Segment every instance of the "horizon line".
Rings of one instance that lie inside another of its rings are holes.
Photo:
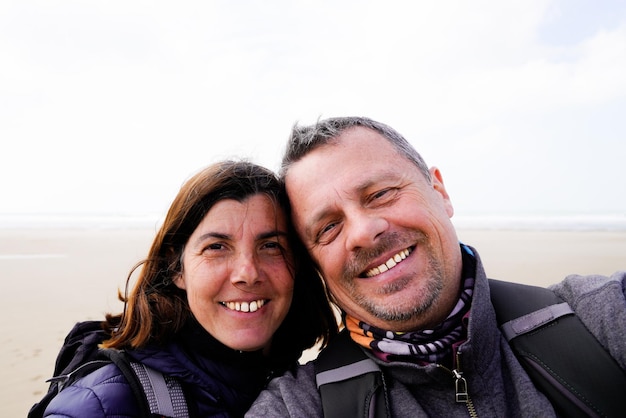
[[[566,214],[560,215],[548,214],[544,215],[530,214],[475,214],[471,215],[456,215],[450,219],[457,229],[515,229],[566,230],[626,230],[626,214]],[[164,219],[164,215],[152,213],[138,214],[97,214],[93,213],[79,214],[68,213],[60,214],[0,214],[0,229],[59,228],[78,229],[89,228],[112,229],[139,229],[151,227],[158,228]]]

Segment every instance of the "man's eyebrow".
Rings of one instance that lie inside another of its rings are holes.
[[[370,188],[377,183],[383,180],[382,175],[381,178],[373,179],[371,178],[367,179],[356,185],[355,190],[360,194]]]
[[[305,232],[307,237],[311,237],[315,240],[316,231],[314,231],[315,226],[329,216],[335,210],[330,207],[322,207],[321,210],[317,211],[314,215],[312,219],[305,226]],[[385,172],[374,178],[365,179],[354,186],[353,189],[358,197],[374,185],[383,180],[387,177],[387,173]]]

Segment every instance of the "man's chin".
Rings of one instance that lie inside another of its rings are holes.
[[[400,300],[388,295],[381,298],[378,304],[369,304],[363,307],[372,317],[376,318],[377,322],[386,324],[384,329],[399,331],[411,331],[419,328],[423,328],[431,322],[427,317],[436,298],[435,294],[426,300],[416,300],[416,298],[409,299],[403,298]]]

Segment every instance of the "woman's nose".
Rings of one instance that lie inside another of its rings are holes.
[[[244,254],[240,254],[237,258],[233,267],[231,278],[231,282],[234,284],[242,284],[251,285],[260,280],[259,268],[255,259],[252,255]]]

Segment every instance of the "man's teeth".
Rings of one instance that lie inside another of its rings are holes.
[[[365,273],[366,277],[372,277],[382,273],[394,267],[403,260],[411,253],[410,249],[405,249],[392,257],[383,264],[380,265],[369,270]]]
[[[222,304],[228,308],[235,311],[244,312],[254,312],[261,308],[265,304],[265,300],[259,298],[259,300],[248,302],[223,302]]]

